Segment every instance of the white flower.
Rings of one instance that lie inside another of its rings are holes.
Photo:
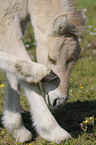
[[[36,42],[33,42],[33,45],[36,46]]]
[[[82,40],[81,38],[78,39],[80,43]]]
[[[91,47],[91,44],[89,42],[88,47]]]
[[[72,92],[72,89],[69,91]]]
[[[86,8],[82,10],[85,12],[87,12],[87,8]]]
[[[28,44],[26,44],[25,47],[28,48],[31,46]]]
[[[96,32],[90,32],[91,37],[92,36],[96,35]]]
[[[96,53],[96,50],[93,50],[93,53]]]
[[[92,27],[92,25],[88,25],[88,28],[91,29]]]

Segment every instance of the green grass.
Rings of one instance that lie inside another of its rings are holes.
[[[65,106],[65,107],[55,112],[52,112],[60,125],[65,129],[71,133],[72,137],[72,138],[67,141],[63,141],[62,145],[92,145],[96,144],[96,131],[94,131],[94,125],[96,129],[96,36],[91,36],[90,33],[95,31],[94,29],[96,26],[96,1],[94,0],[74,0],[76,1],[76,5],[80,8],[87,8],[87,21],[83,35],[80,36],[82,49],[81,56],[80,58],[74,67],[70,77],[69,94],[70,97],[69,100]],[[29,106],[27,102],[24,94],[22,90],[21,93],[21,104],[22,114],[25,125],[29,130],[33,132],[34,136],[34,140],[32,142],[26,143],[21,143],[21,144],[22,145],[30,145],[28,144],[37,145],[57,145],[54,143],[50,143],[46,141],[39,136],[34,135],[36,134],[34,130],[31,126],[31,123],[29,110]],[[20,144],[15,142],[13,138],[11,138],[3,127],[1,123],[1,118],[3,109],[4,101],[4,87],[1,87],[0,90],[0,145],[13,145]],[[29,24],[26,32],[25,43],[25,47],[27,43],[28,44],[26,48],[27,49],[29,54],[34,61],[36,60],[35,51],[35,42],[33,34],[33,30],[31,26],[31,24]],[[90,123],[87,124],[87,130],[85,131],[83,130],[84,128],[80,126],[85,123],[83,121],[87,119],[88,120],[90,116],[94,116],[95,118],[94,124]],[[1,71],[0,76],[0,84],[5,84],[5,81],[3,73]],[[93,28],[89,28],[89,25],[93,26],[91,27]]]

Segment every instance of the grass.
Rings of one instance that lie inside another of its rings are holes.
[[[63,142],[62,145],[92,145],[96,144],[96,129],[95,131],[96,125],[96,36],[90,34],[90,32],[95,32],[96,30],[96,1],[94,0],[76,0],[76,5],[80,8],[87,8],[87,24],[86,24],[84,33],[80,37],[80,41],[82,48],[81,56],[77,63],[75,65],[70,77],[69,94],[70,98],[65,107],[55,112],[52,112],[60,125],[65,129],[71,133],[72,137],[72,138],[68,140]],[[54,143],[50,143],[46,141],[39,136],[36,136],[34,129],[31,127],[31,123],[29,110],[29,106],[27,102],[24,94],[22,90],[21,92],[21,106],[23,119],[26,127],[33,132],[34,136],[34,140],[32,142],[26,143],[16,143],[13,138],[11,138],[3,127],[1,123],[1,119],[0,120],[0,145],[18,145],[16,144],[25,145],[57,145]],[[36,60],[35,51],[35,40],[33,34],[33,30],[31,26],[31,24],[29,24],[26,33],[25,42],[26,50],[27,48],[29,54],[34,61]],[[5,87],[0,87],[0,118],[1,118],[3,109],[4,101],[4,91]],[[5,80],[4,76],[2,72],[0,72],[0,85],[5,84]],[[90,117],[94,118],[94,122],[90,122],[90,121]],[[88,123],[83,123],[86,122],[87,119]]]

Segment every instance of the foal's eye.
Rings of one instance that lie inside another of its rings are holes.
[[[70,64],[68,63],[75,61],[73,60],[75,59],[71,58],[67,60],[66,63],[66,64]]]
[[[56,61],[55,61],[48,56],[48,58],[49,62],[55,65],[56,65]]]

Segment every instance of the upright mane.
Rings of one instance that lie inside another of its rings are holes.
[[[74,7],[74,3],[73,0],[61,0],[62,5],[64,8],[64,12],[66,13],[69,26],[71,26],[70,29],[72,26],[72,30],[74,28],[73,34],[74,33],[78,35],[79,33],[80,35],[82,31],[85,23],[86,17],[86,9],[82,10],[78,12],[75,6]]]

